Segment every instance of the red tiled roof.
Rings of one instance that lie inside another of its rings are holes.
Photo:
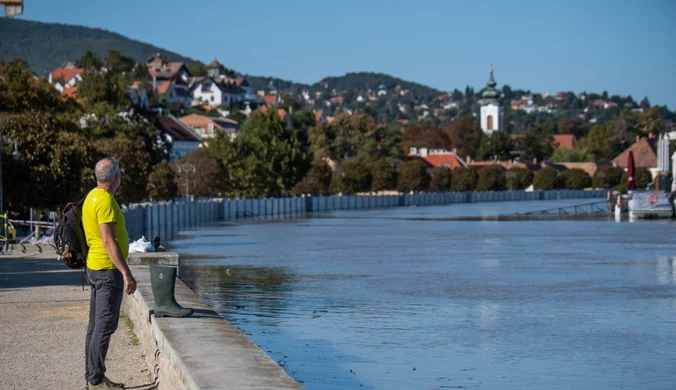
[[[221,64],[215,59],[206,67],[209,68],[220,68],[221,66]]]
[[[272,94],[267,94],[263,96],[262,97],[262,98],[266,104],[272,105],[276,105],[277,103],[278,95]]]
[[[187,126],[196,128],[200,128],[207,129],[209,124],[213,124],[217,128],[221,128],[211,117],[195,114],[189,114],[178,119]]]
[[[552,147],[557,148],[573,149],[577,148],[577,139],[574,135],[570,134],[558,134],[553,136]]]
[[[657,156],[653,145],[646,138],[642,138],[630,146],[611,161],[613,165],[617,167],[626,168],[627,166],[628,155],[630,151],[633,151],[635,167],[644,167],[649,168],[657,166]]]
[[[422,158],[425,160],[433,167],[446,166],[452,169],[459,167],[464,166],[460,161],[459,163],[458,158],[455,154],[449,153],[447,154],[430,154]]]
[[[53,70],[50,74],[53,82],[62,78],[64,82],[68,82],[71,79],[76,75],[81,75],[85,72],[83,68],[69,68],[67,69],[60,68]]]
[[[181,121],[172,116],[161,116],[157,118],[157,120],[161,126],[174,140],[179,141],[184,141],[201,142],[200,137],[192,131]]]
[[[323,112],[321,111],[315,111],[314,113],[315,121],[318,122],[320,121],[323,116]]]

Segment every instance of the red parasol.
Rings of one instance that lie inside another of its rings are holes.
[[[628,178],[627,189],[631,191],[636,189],[634,178],[635,167],[634,160],[633,151],[629,151],[627,166],[627,172]]]

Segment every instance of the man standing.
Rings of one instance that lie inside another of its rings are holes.
[[[111,336],[117,330],[123,293],[133,294],[136,289],[136,282],[126,262],[129,246],[129,240],[124,217],[120,208],[114,197],[114,193],[120,187],[121,175],[117,162],[112,158],[104,158],[97,163],[95,169],[97,187],[89,192],[83,205],[82,224],[89,249],[86,261],[86,271],[91,290],[89,321],[86,337],[85,349],[87,386],[89,390],[108,389],[124,389],[124,386],[110,381],[105,375],[106,370],[105,362]]]

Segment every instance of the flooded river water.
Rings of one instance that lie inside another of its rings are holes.
[[[171,244],[183,257],[181,278],[216,311],[244,332],[307,389],[441,389],[464,388],[509,389],[676,389],[676,226],[670,221],[619,223],[611,220],[482,222],[446,221],[442,218],[520,212],[586,201],[567,200],[554,202],[526,202],[458,205],[333,213],[286,221],[248,222],[188,232],[184,238]]]

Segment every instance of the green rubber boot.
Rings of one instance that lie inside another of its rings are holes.
[[[185,317],[192,314],[193,310],[189,308],[182,308],[176,301],[174,295],[176,280],[176,267],[164,266],[150,265],[151,286],[155,303],[155,308],[154,313],[155,317]]]

